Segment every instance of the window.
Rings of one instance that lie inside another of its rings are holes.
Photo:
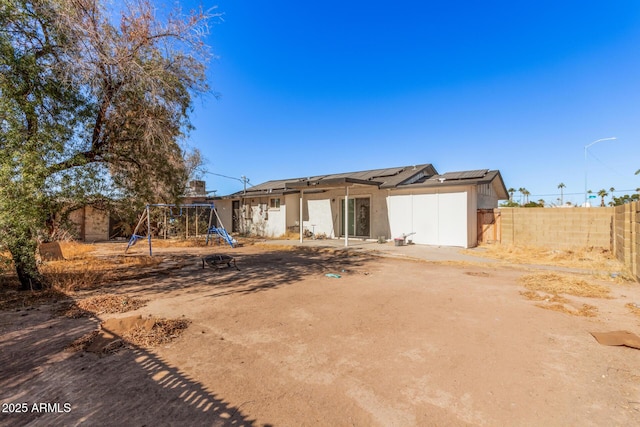
[[[271,198],[269,207],[272,209],[279,209],[280,207],[280,198]]]

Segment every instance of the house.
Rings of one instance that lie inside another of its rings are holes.
[[[508,199],[508,193],[499,171],[483,169],[439,174],[431,164],[416,165],[300,178],[269,181],[230,195],[218,198],[215,203],[222,222],[234,232],[274,237],[295,233],[308,234],[330,238],[352,237],[367,239],[389,239],[410,234],[414,243],[447,246],[472,247],[477,245],[477,209],[491,209],[498,206],[498,201]]]

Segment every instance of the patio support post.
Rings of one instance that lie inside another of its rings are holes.
[[[345,247],[348,247],[348,204],[349,190],[349,186],[345,187],[345,194],[344,215],[344,219],[345,243]]]
[[[304,190],[300,190],[300,202],[299,223],[299,235],[300,243],[303,243],[303,200]]]

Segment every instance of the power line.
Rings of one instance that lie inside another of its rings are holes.
[[[250,183],[250,179],[245,176],[244,175],[239,178],[211,172],[206,170],[201,170],[202,173],[204,173],[225,178],[239,181],[243,183],[244,189],[243,191],[246,193],[246,187],[247,183]]]
[[[552,197],[564,195],[565,196],[580,195],[584,195],[584,193],[583,192],[577,193],[571,193],[563,192],[565,193],[537,194],[530,194],[529,197]],[[616,190],[612,192],[606,191],[611,194],[618,193],[634,193],[638,192],[637,189],[627,189],[623,190]],[[593,192],[592,194],[597,194],[597,192]]]
[[[622,174],[615,169],[605,163],[597,157],[591,153],[588,153],[588,155],[589,155],[599,162],[602,165],[617,175],[621,177],[626,179],[630,177]]]

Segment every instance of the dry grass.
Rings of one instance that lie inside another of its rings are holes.
[[[611,251],[601,248],[586,248],[570,250],[560,250],[545,248],[494,244],[481,246],[482,251],[474,250],[462,251],[472,255],[502,260],[510,263],[521,264],[548,265],[583,269],[588,270],[599,270],[623,272],[626,271],[625,267],[616,259],[612,255]]]
[[[108,313],[123,313],[137,309],[145,305],[148,300],[144,300],[126,295],[98,295],[77,302],[78,307],[84,310],[90,311],[97,314]]]
[[[179,319],[154,319],[153,326],[147,330],[143,324],[139,324],[128,330],[122,331],[119,336],[109,338],[92,350],[90,350],[94,341],[103,339],[102,330],[93,331],[73,341],[72,343],[65,347],[65,351],[71,352],[86,351],[98,351],[101,353],[113,353],[126,346],[151,347],[168,343],[180,336],[192,321],[184,318]],[[99,347],[104,344],[104,347]]]
[[[72,242],[59,242],[59,244],[63,257],[68,260],[75,259],[81,259],[87,257],[88,255],[96,250],[96,246],[92,244],[88,244],[76,242],[70,241]]]
[[[574,309],[563,304],[551,304],[547,305],[543,304],[536,304],[536,306],[546,309],[550,310],[564,313],[576,316],[591,317],[597,317],[597,307],[591,305],[585,304],[579,309]]]
[[[95,287],[103,281],[104,272],[97,269],[89,263],[85,262],[81,264],[74,261],[55,261],[42,266],[40,270],[43,274],[52,288],[66,293],[76,291],[83,289],[90,289]]]
[[[549,302],[553,303],[566,304],[570,302],[568,299],[563,297],[559,295],[542,295],[537,292],[533,291],[525,291],[519,293],[530,300],[537,301],[542,301]]]
[[[187,239],[164,239],[154,238],[152,241],[152,246],[161,248],[182,247],[206,247],[206,236],[200,236]],[[137,244],[137,246],[143,245],[147,247],[149,246],[146,240],[140,240]]]
[[[552,273],[537,273],[521,277],[520,281],[528,290],[520,293],[529,300],[539,301],[536,306],[546,309],[564,313],[576,316],[593,317],[597,316],[597,307],[587,304],[583,304],[580,308],[576,308],[571,305],[571,301],[561,294],[579,297],[598,298],[610,298],[610,291],[608,287],[588,282],[581,277],[573,275]]]
[[[581,308],[577,309],[571,306],[571,301],[564,297],[556,294],[550,295],[546,295],[533,291],[525,291],[519,293],[530,300],[541,302],[535,305],[538,307],[554,311],[565,313],[576,316],[593,317],[597,316],[597,307],[587,304],[583,304]]]
[[[629,303],[625,305],[628,309],[629,308],[632,313],[638,316],[640,316],[640,305],[635,303]]]
[[[519,279],[522,284],[530,291],[536,291],[545,292],[552,295],[565,294],[579,297],[600,298],[610,298],[610,292],[609,288],[598,284],[591,283],[578,276],[574,275],[553,273],[538,273],[524,276]]]
[[[0,272],[0,309],[22,309],[69,298],[77,291],[94,289],[99,288],[108,283],[132,279],[145,274],[144,269],[156,266],[163,261],[162,257],[114,255],[106,256],[98,256],[94,254],[95,246],[71,242],[60,242],[66,259],[62,260],[44,262],[39,268],[50,288],[44,291],[29,292],[19,291],[19,283],[14,271]],[[75,313],[71,312],[65,315],[72,317],[84,316],[81,308],[77,308]]]
[[[151,267],[161,263],[163,258],[144,256],[124,256],[98,257],[86,254],[83,257],[58,261],[51,261],[41,265],[41,271],[53,288],[65,292],[71,292],[95,288],[104,283],[127,279],[129,275],[138,274],[140,267]]]
[[[138,346],[147,347],[152,347],[158,345],[167,343],[178,337],[189,325],[191,321],[187,319],[157,319],[150,331],[140,326],[131,329],[123,334],[123,339],[127,342]]]

